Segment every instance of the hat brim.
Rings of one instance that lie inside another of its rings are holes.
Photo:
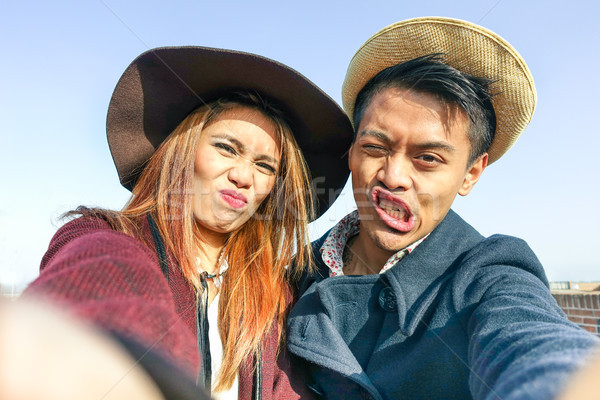
[[[492,31],[468,22],[444,17],[421,17],[398,22],[380,30],[365,42],[359,49],[350,62],[342,90],[343,105],[346,112],[353,119],[355,102],[358,94],[368,81],[381,71],[391,66],[422,56],[435,53],[445,53],[445,63],[461,71],[476,76],[492,79],[491,91],[496,95],[491,99],[496,115],[496,130],[493,142],[488,151],[488,164],[496,161],[509,150],[532,119],[537,97],[533,78],[523,59],[510,44]]]
[[[346,154],[352,140],[352,127],[346,115],[334,101],[309,80],[294,70],[273,60],[253,54],[235,51],[195,46],[156,48],[143,53],[128,66],[117,84],[110,102],[107,118],[107,136],[109,145],[122,185],[130,190],[147,161],[162,142],[191,111],[234,90],[252,90],[277,101],[284,109],[295,137],[310,169],[317,198],[317,215],[322,214],[339,194],[349,175]]]

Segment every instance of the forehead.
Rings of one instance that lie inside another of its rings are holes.
[[[242,105],[236,105],[225,109],[218,114],[209,125],[221,121],[228,120],[243,121],[254,125],[268,132],[277,130],[275,122],[261,111],[254,108]]]
[[[235,136],[246,137],[246,139],[258,140],[265,134],[272,138],[279,148],[283,139],[282,129],[273,119],[261,111],[253,108],[241,105],[239,106],[235,105],[222,111],[205,125],[203,131],[208,131],[215,133],[214,129],[209,129],[213,126],[218,125],[219,127],[218,131],[222,133],[226,132],[230,135]]]
[[[405,135],[417,135],[436,132],[448,138],[452,136],[459,140],[468,139],[468,132],[470,121],[465,111],[459,106],[431,93],[402,88],[384,88],[372,96],[365,109],[363,117],[357,130],[357,137],[361,136],[366,130],[377,129],[383,133],[392,134],[396,132],[401,132]]]

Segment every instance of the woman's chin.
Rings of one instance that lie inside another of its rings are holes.
[[[228,234],[238,229],[245,224],[248,220],[248,218],[239,218],[233,219],[219,218],[217,215],[212,221],[196,219],[197,223],[201,230],[209,234],[224,235]]]

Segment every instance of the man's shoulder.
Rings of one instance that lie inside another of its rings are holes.
[[[463,253],[466,251],[472,254],[478,254],[483,256],[505,258],[531,258],[535,256],[525,240],[513,236],[501,234],[496,234],[486,237],[481,234],[472,226],[464,220],[455,212],[450,210],[444,219],[432,232],[429,236],[436,245],[433,249],[440,250],[445,247],[452,249],[461,249]]]
[[[487,238],[475,247],[467,254],[463,263],[477,269],[478,276],[499,276],[507,273],[507,268],[514,273],[532,275],[543,282],[544,286],[548,286],[548,282],[542,264],[525,240],[512,236],[496,234]]]
[[[513,236],[501,234],[495,234],[488,237],[483,236],[455,213],[451,211],[447,217],[448,225],[443,228],[443,234],[436,245],[432,243],[429,251],[434,251],[436,247],[439,249],[438,257],[447,257],[449,262],[454,264],[451,270],[455,271],[454,278],[455,283],[460,282],[460,286],[468,285],[474,281],[491,282],[503,276],[513,276],[530,277],[542,282],[545,287],[549,285],[542,265],[537,257],[525,240]]]
[[[448,217],[451,221],[447,234],[451,231],[455,231],[457,233],[451,236],[457,237],[461,240],[470,242],[468,250],[462,254],[462,264],[472,264],[477,266],[494,265],[503,265],[514,266],[528,271],[537,275],[543,274],[543,270],[539,261],[535,254],[526,241],[520,238],[513,236],[501,234],[495,234],[488,237],[483,236],[451,210]],[[460,225],[460,230],[456,230]]]
[[[443,220],[431,233],[423,243],[418,246],[412,254],[401,261],[400,269],[421,268],[425,265],[440,272],[460,274],[463,282],[468,282],[467,275],[472,276],[493,271],[498,266],[514,267],[523,271],[533,274],[545,283],[546,279],[542,266],[532,250],[524,240],[512,236],[496,234],[486,238],[454,212],[450,210]]]

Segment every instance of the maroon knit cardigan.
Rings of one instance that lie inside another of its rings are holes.
[[[24,292],[23,297],[34,296],[49,300],[70,311],[76,315],[120,337],[130,338],[146,346],[180,367],[191,378],[197,375],[200,363],[196,334],[195,297],[193,289],[187,282],[172,255],[168,253],[169,281],[163,275],[146,218],[139,219],[143,234],[138,239],[111,229],[107,222],[99,219],[82,217],[69,222],[58,230],[41,262],[40,275]],[[263,343],[262,366],[262,400],[312,398],[299,376],[292,371],[290,360],[284,345],[277,356],[277,332],[275,324]],[[252,400],[253,376],[251,363],[247,361],[239,374],[239,399]]]

